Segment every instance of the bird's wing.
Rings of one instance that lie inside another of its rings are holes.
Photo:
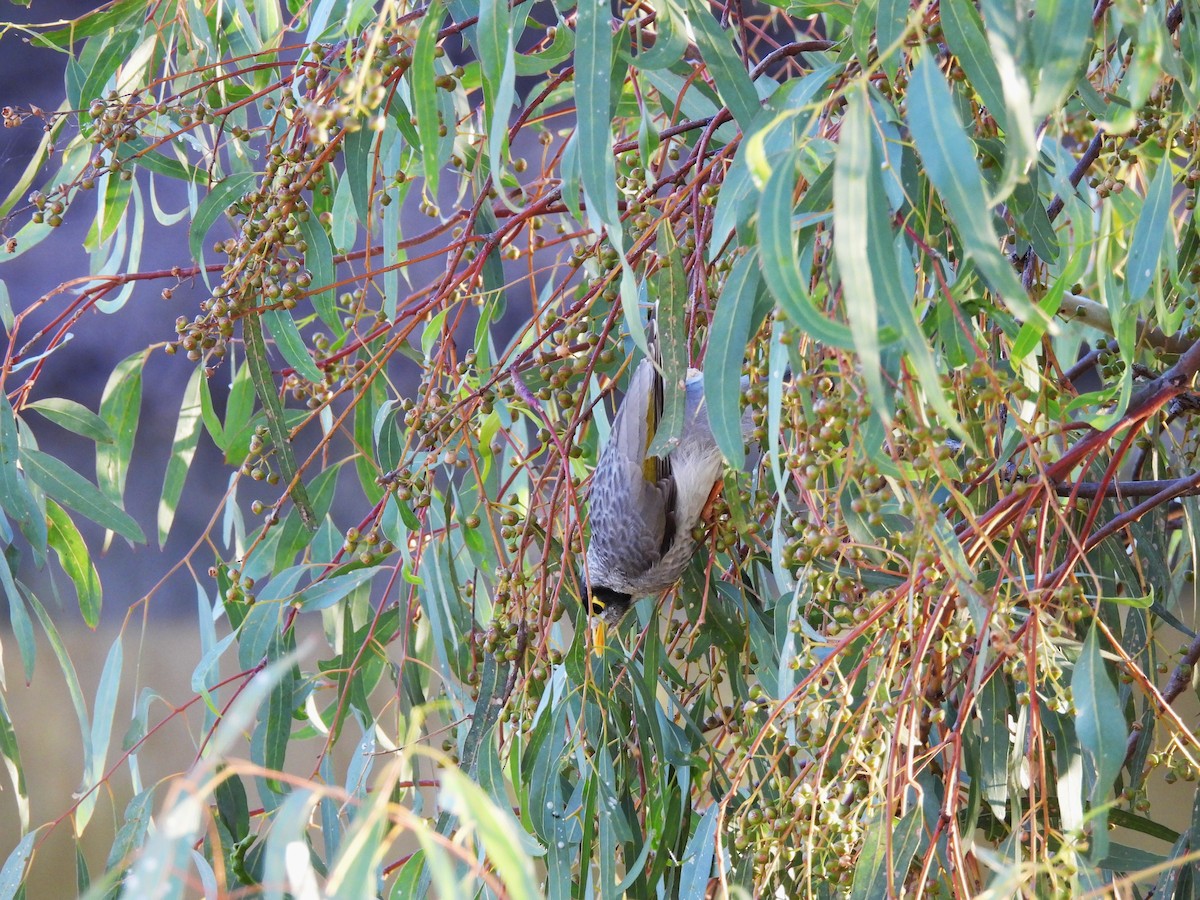
[[[609,447],[620,458],[618,463],[627,473],[630,508],[640,514],[647,542],[662,555],[674,540],[676,527],[676,486],[670,458],[648,456],[647,451],[660,421],[663,399],[661,375],[651,360],[645,359],[638,366],[631,379],[630,386],[614,420]]]

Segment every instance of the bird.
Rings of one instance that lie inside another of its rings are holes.
[[[635,598],[663,593],[678,581],[698,547],[693,532],[722,472],[723,459],[712,432],[704,399],[702,371],[690,367],[684,380],[685,398],[684,423],[676,445],[664,456],[647,456],[663,411],[663,378],[653,343],[650,356],[641,360],[634,371],[594,470],[590,491],[590,535],[585,555],[587,607],[592,619],[595,651],[603,654],[605,627],[615,627],[629,610]]]

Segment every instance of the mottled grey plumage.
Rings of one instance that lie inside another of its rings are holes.
[[[692,534],[721,471],[722,458],[711,431],[703,396],[702,374],[694,369],[687,372],[684,426],[678,443],[665,459],[647,458],[646,451],[652,439],[661,405],[661,385],[655,385],[660,376],[649,359],[640,362],[614,419],[609,439],[602,451],[592,480],[590,510],[591,536],[587,547],[586,560],[591,612],[614,626],[629,608],[633,598],[661,593],[677,583],[697,546]]]

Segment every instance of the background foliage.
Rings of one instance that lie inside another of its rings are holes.
[[[1194,5],[1110,0],[825,0],[776,6],[679,0],[609,2],[141,2],[118,0],[74,21],[3,33],[70,56],[61,109],[4,108],[6,126],[44,129],[44,142],[0,211],[8,262],[54,234],[65,218],[87,219],[91,268],[27,303],[0,296],[7,345],[0,367],[0,578],[11,616],[5,683],[64,677],[85,747],[80,790],[52,822],[30,822],[21,733],[0,693],[0,746],[26,835],[0,869],[0,893],[14,894],[51,829],[85,833],[101,792],[119,794],[117,835],[105,860],[78,855],[76,885],[96,896],[260,891],[266,896],[574,896],[836,895],[1035,896],[1200,891],[1200,812],[1176,829],[1150,792],[1200,772],[1197,737],[1172,704],[1190,689],[1200,643],[1191,631],[1199,488],[1190,383],[1200,364],[1196,203],[1200,21]],[[594,655],[579,603],[586,480],[654,305],[668,374],[702,366],[711,420],[730,468],[701,552],[676,592],[639,602],[616,643]],[[207,529],[160,587],[132,605],[96,685],[81,684],[51,612],[23,573],[52,565],[73,585],[82,621],[95,627],[103,605],[90,521],[116,540],[165,544],[200,440],[219,447],[231,474]],[[37,389],[73,329],[109,329],[163,300],[181,308],[174,331],[115,366],[97,411]],[[189,369],[155,523],[138,523],[123,510],[146,367],[162,352]],[[193,580],[201,653],[190,661],[192,697],[174,704],[138,680],[134,651],[156,593],[187,590]],[[170,777],[144,784],[140,773],[166,723],[189,720],[195,746]],[[77,472],[33,438],[36,418],[96,442],[96,472]],[[146,242],[165,228],[187,229],[191,257],[161,271],[140,265]],[[35,667],[37,629],[45,633],[60,672]],[[182,210],[159,202],[171,182],[187,189]],[[739,433],[743,407],[754,410],[752,453]]]

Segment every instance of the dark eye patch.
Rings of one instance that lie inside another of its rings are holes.
[[[593,594],[590,598],[589,604],[591,614],[595,616],[601,615],[604,611],[607,605],[605,601],[599,597]]]

